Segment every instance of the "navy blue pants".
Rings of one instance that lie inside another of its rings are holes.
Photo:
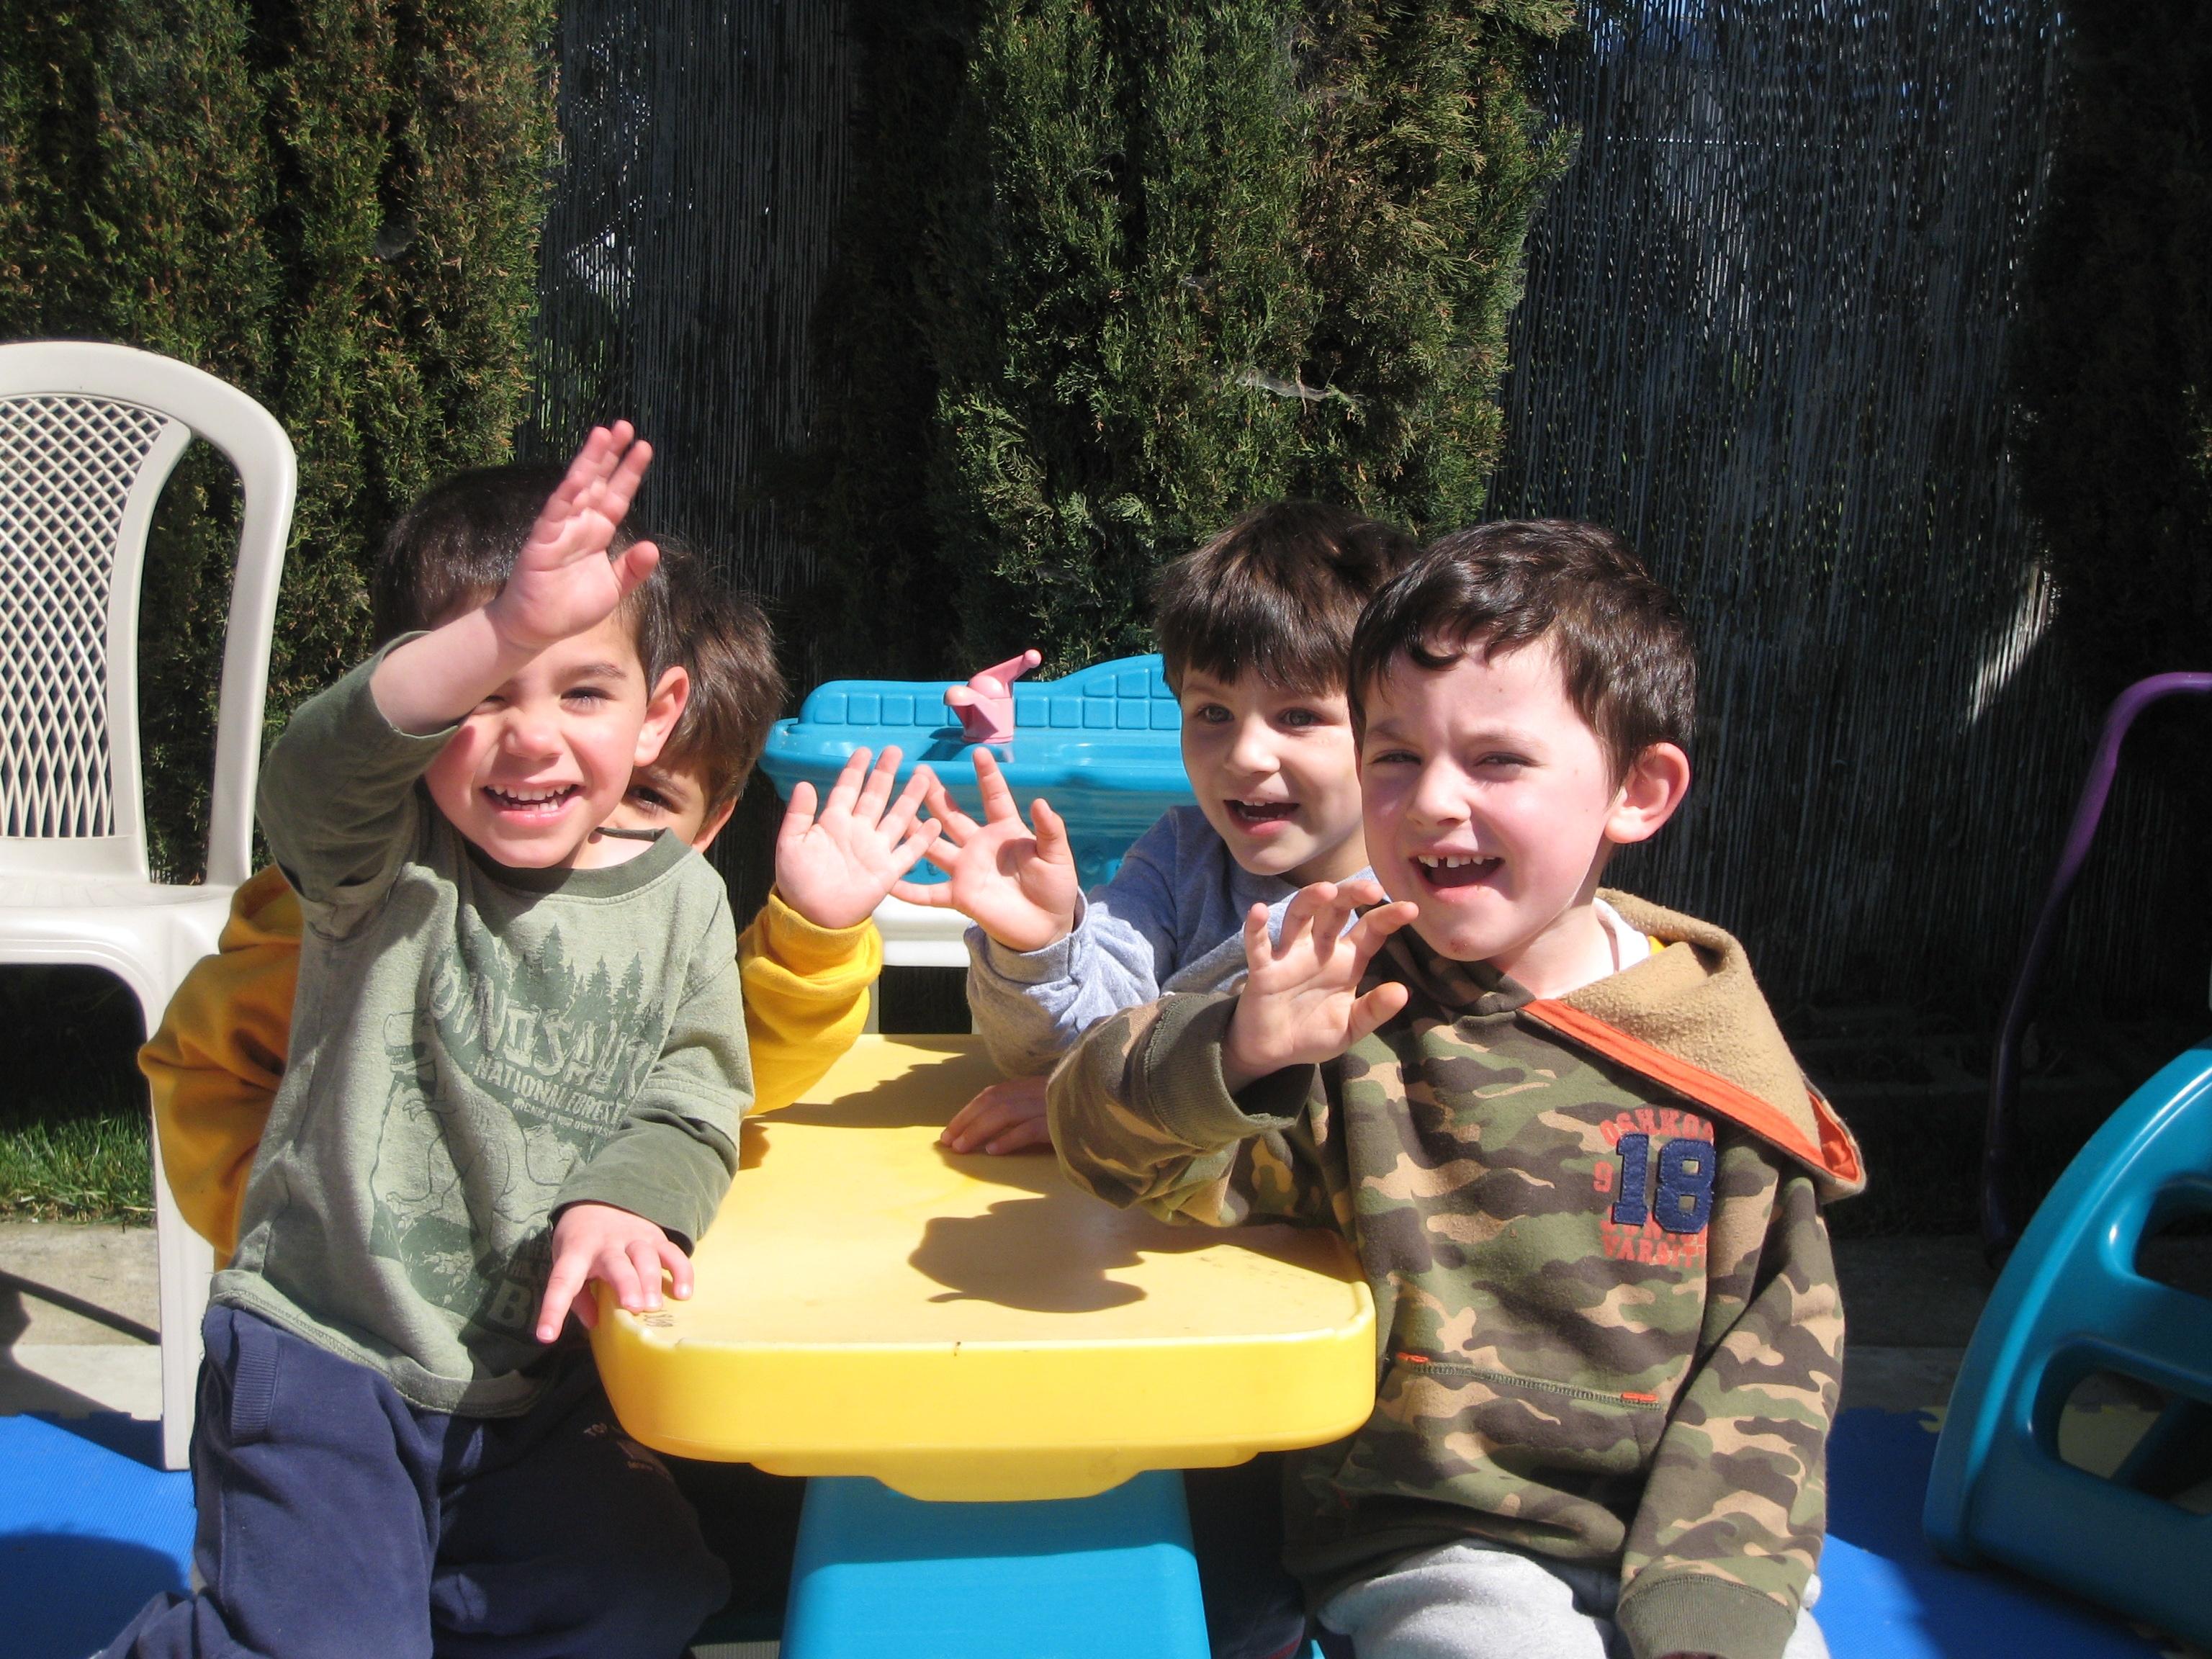
[[[1227,1468],[1184,1471],[1184,1485],[1208,1628],[1212,1659],[1285,1659],[1301,1648],[1306,1626],[1301,1588],[1281,1565],[1284,1535],[1282,1486],[1285,1461],[1282,1454],[1261,1454],[1244,1463]]]
[[[540,1402],[521,1417],[477,1419],[423,1411],[406,1402],[383,1377],[245,1312],[218,1307],[208,1310],[191,1463],[198,1516],[194,1559],[204,1587],[197,1595],[157,1597],[105,1651],[114,1659],[250,1655],[269,1659],[334,1659],[371,1654],[398,1659],[673,1659],[728,1593],[727,1572],[703,1544],[696,1516],[659,1460],[618,1429],[587,1353],[568,1355]]]

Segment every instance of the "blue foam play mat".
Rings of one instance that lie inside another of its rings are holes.
[[[1920,1535],[1920,1506],[1936,1439],[1929,1414],[1858,1410],[1844,1413],[1831,1441],[1832,1511],[1819,1614],[1836,1659],[2154,1659],[2160,1649],[2108,1615],[2000,1571],[1967,1571],[1939,1562]],[[25,1416],[0,1418],[0,1607],[8,1610],[0,1648],[16,1659],[82,1659],[110,1637],[152,1594],[185,1583],[193,1528],[188,1476],[155,1470],[155,1425],[110,1416],[55,1421]]]

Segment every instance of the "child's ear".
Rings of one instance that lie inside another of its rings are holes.
[[[1638,755],[1623,779],[1604,830],[1607,841],[1619,846],[1648,840],[1670,818],[1687,792],[1691,775],[1689,760],[1683,750],[1673,743],[1650,744]]]
[[[726,826],[732,814],[737,802],[733,798],[711,813],[691,839],[691,847],[702,854],[706,852],[721,830]]]
[[[649,695],[645,720],[639,732],[633,765],[647,766],[656,760],[688,702],[690,685],[689,672],[678,665],[665,669]]]

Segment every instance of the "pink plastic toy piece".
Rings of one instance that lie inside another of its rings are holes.
[[[1031,648],[1004,662],[977,672],[964,685],[949,689],[945,697],[960,720],[965,739],[971,744],[1002,744],[1012,740],[1015,726],[1012,682],[1042,661],[1040,652]]]

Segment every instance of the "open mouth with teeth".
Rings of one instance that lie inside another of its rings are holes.
[[[482,793],[501,812],[530,816],[553,816],[581,792],[580,786],[570,785],[534,789],[502,789],[486,786]]]
[[[1411,860],[1423,883],[1435,890],[1447,890],[1475,884],[1496,870],[1501,862],[1498,858],[1457,854],[1419,854]]]
[[[1239,823],[1248,825],[1257,825],[1285,821],[1292,817],[1297,810],[1297,802],[1259,802],[1230,799],[1226,804],[1231,814]]]

